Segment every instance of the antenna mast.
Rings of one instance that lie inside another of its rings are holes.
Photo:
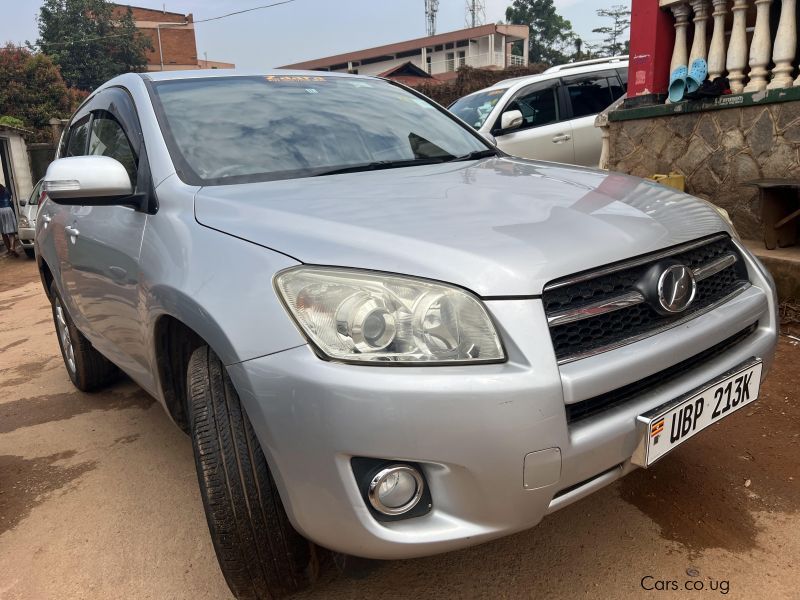
[[[439,0],[425,0],[426,31],[428,36],[433,36],[436,32],[436,21],[439,4]]]
[[[465,19],[466,26],[472,28],[484,25],[486,20],[485,9],[485,0],[466,0]]]

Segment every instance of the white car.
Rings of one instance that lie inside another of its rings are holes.
[[[20,200],[18,206],[18,234],[19,240],[26,254],[30,258],[34,258],[35,254],[34,247],[34,238],[37,214],[42,201],[45,194],[42,188],[44,183],[40,180],[36,185],[28,198]]]
[[[597,59],[552,67],[541,74],[505,80],[459,99],[449,107],[450,111],[484,135],[492,135],[500,149],[513,156],[596,167],[599,161],[602,143],[600,130],[594,127],[595,116],[624,94],[627,86],[628,56],[621,56],[608,59]]]

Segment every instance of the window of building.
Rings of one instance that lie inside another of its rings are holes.
[[[453,52],[449,52],[447,53],[446,54],[446,70],[450,72],[454,71],[455,69],[455,59],[454,54]]]
[[[462,50],[463,51],[458,51],[458,67],[461,67],[466,65],[466,52]]]

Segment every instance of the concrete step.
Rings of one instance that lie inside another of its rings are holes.
[[[800,302],[800,246],[794,246],[769,250],[765,248],[763,241],[749,240],[743,240],[744,245],[763,262],[776,281],[780,301]]]

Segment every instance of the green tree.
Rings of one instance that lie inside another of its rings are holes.
[[[48,56],[36,54],[27,49],[8,44],[4,47],[0,47],[0,114],[9,123],[13,123],[34,131],[34,139],[28,141],[50,141],[49,119],[54,118],[67,118],[86,94],[68,88],[61,76],[57,67]],[[13,121],[8,116],[19,121]]]
[[[514,0],[511,6],[506,9],[506,19],[509,24],[527,24],[530,30],[529,45],[529,62],[534,63],[544,63],[549,65],[566,62],[574,44],[574,35],[570,22],[559,15],[556,11],[553,0]]]
[[[614,5],[606,9],[598,9],[596,12],[599,17],[612,19],[612,25],[592,29],[593,33],[598,33],[604,36],[602,44],[599,49],[602,56],[610,56],[626,54],[629,46],[629,37],[624,35],[625,31],[629,29],[631,11],[626,5]]]
[[[146,50],[153,49],[150,40],[136,29],[130,8],[121,13],[114,14],[114,5],[106,0],[44,0],[38,19],[39,33],[37,44],[43,53],[49,55],[60,68],[62,76],[68,85],[82,90],[91,91],[106,81],[122,73],[146,70]]]

